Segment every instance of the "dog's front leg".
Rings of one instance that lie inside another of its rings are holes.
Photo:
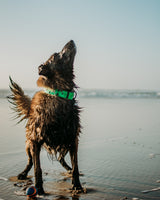
[[[23,180],[27,178],[27,175],[30,170],[31,169],[33,164],[32,159],[32,157],[30,149],[30,144],[28,140],[26,143],[26,152],[28,156],[28,162],[25,169],[24,168],[23,172],[22,172],[16,177],[20,180]]]
[[[44,194],[43,186],[42,173],[41,167],[40,164],[40,154],[41,146],[40,144],[35,142],[33,145],[33,152],[32,150],[33,156],[34,169],[35,181],[35,186],[38,190],[38,194]]]
[[[72,166],[72,189],[74,190],[83,191],[79,178],[79,174],[78,163],[77,152],[78,154],[78,138],[76,138],[76,140],[74,144],[72,146],[70,150],[70,154]]]

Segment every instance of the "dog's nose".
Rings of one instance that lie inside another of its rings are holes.
[[[72,40],[70,40],[69,43],[68,43],[70,48],[74,48],[76,46],[74,41]]]
[[[75,45],[75,44],[73,40],[69,40],[71,41],[69,43],[73,45]]]

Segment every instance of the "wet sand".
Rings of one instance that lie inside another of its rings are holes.
[[[87,190],[87,194],[79,194],[73,197],[68,189],[71,188],[71,181],[69,177],[65,175],[65,171],[56,160],[50,161],[47,156],[46,152],[42,149],[41,158],[41,163],[43,172],[44,188],[48,195],[37,197],[40,199],[57,199],[87,200],[91,199],[96,200],[103,199],[110,200],[131,199],[137,198],[154,200],[160,198],[160,191],[151,191],[152,189],[160,187],[159,178],[160,180],[160,172],[159,168],[160,162],[160,103],[159,99],[98,99],[94,98],[86,99],[80,99],[80,107],[84,107],[82,114],[83,133],[81,134],[79,148],[79,167],[83,176],[80,177],[82,184]],[[0,137],[0,199],[26,199],[26,196],[20,196],[17,194],[25,194],[24,188],[26,183],[17,185],[18,181],[14,177],[25,168],[27,160],[25,152],[25,122],[15,126],[16,122],[11,120],[12,115],[6,100],[0,99],[1,120],[0,123],[1,128]],[[33,173],[33,169],[29,172],[30,180],[34,181]],[[66,160],[70,163],[68,155]]]

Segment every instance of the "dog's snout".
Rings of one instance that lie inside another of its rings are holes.
[[[68,57],[72,56],[74,59],[74,57],[76,53],[76,46],[73,40],[70,40],[64,47],[61,52],[61,55],[66,55]]]
[[[76,46],[73,40],[70,40],[64,47],[63,49],[68,50],[72,50],[76,48]]]
[[[68,43],[69,50],[70,49],[72,49],[76,47],[76,46],[73,40],[70,40]]]
[[[69,43],[73,46],[75,46],[75,44],[73,40],[69,40],[71,41]]]

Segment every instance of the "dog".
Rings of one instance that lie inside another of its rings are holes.
[[[80,109],[75,98],[75,90],[77,87],[74,81],[73,65],[76,52],[76,46],[73,40],[70,40],[59,53],[55,53],[43,64],[38,67],[39,77],[36,84],[44,89],[43,90],[36,92],[32,99],[25,95],[21,87],[10,78],[10,87],[12,94],[8,98],[9,102],[13,104],[13,110],[17,112],[17,117],[21,118],[19,122],[27,118],[26,129],[26,152],[28,156],[28,162],[25,168],[17,177],[21,180],[26,179],[28,173],[34,164],[35,187],[38,189],[38,194],[44,194],[42,172],[40,162],[40,152],[42,147],[45,147],[49,154],[53,155],[54,154],[58,155],[57,159],[66,170],[71,171],[72,175],[72,191],[83,191],[79,178],[78,159],[77,157],[79,136],[81,131],[80,118]],[[69,151],[71,160],[72,168],[67,164],[64,158]]]

